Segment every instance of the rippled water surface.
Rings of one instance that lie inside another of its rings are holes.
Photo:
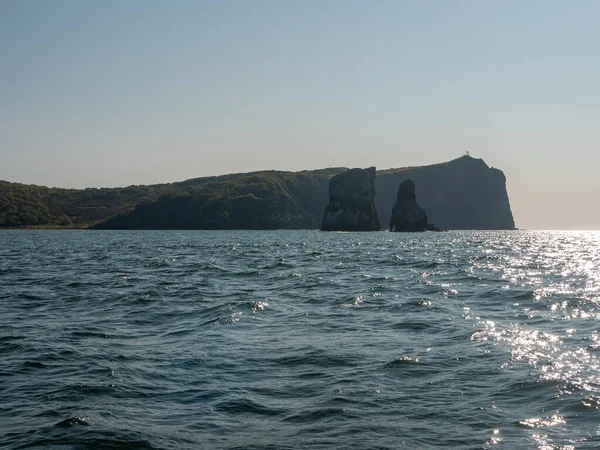
[[[217,448],[415,448],[600,449],[600,336],[600,232],[459,232],[412,234],[380,233],[322,233],[317,231],[159,232],[23,231],[0,231],[0,448],[121,448],[144,449]]]

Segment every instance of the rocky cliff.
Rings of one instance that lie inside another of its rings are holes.
[[[428,224],[427,215],[424,209],[419,206],[416,200],[415,185],[412,180],[408,179],[400,183],[396,201],[392,210],[390,222],[390,231],[401,232],[420,232],[428,230],[436,230],[436,227],[431,224]]]
[[[322,231],[377,231],[381,228],[374,202],[375,194],[374,182],[376,173],[375,166],[367,169],[352,169],[334,176],[329,183],[329,203],[325,211],[321,227]]]
[[[506,180],[502,171],[490,167],[482,160],[464,156],[449,162],[426,166],[378,171],[375,186],[377,193],[375,203],[381,219],[386,222],[390,219],[396,198],[398,186],[403,180],[412,179],[416,186],[416,193],[421,207],[427,211],[428,220],[441,229],[514,229],[515,226],[506,189]]]

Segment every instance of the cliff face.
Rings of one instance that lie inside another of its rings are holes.
[[[352,169],[333,177],[329,184],[329,194],[330,200],[324,214],[321,230],[326,231],[377,231],[381,228],[374,202],[375,194],[374,182],[376,173],[375,166],[367,169]]]
[[[377,193],[375,204],[383,221],[390,220],[398,186],[403,180],[412,179],[416,186],[416,193],[419,200],[419,205],[427,211],[429,221],[442,229],[514,229],[515,226],[507,194],[505,177],[501,170],[488,167],[483,160],[465,156],[449,162],[434,165],[401,169],[391,169],[378,172],[375,184]]]

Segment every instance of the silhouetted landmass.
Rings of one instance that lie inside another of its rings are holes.
[[[0,181],[0,227],[41,227],[45,228],[82,227],[144,229],[229,229],[318,228],[329,200],[328,188],[331,177],[347,170],[343,167],[310,171],[294,172],[269,171],[197,178],[175,183],[119,188],[90,188],[82,190],[53,188]],[[504,174],[499,170],[490,168],[481,160],[468,157],[463,157],[446,163],[419,167],[378,171],[375,181],[375,204],[381,220],[388,223],[397,194],[399,183],[408,177],[415,181],[419,203],[427,212],[429,219],[442,229],[514,229],[514,223],[506,191]]]
[[[322,231],[379,231],[381,227],[374,202],[375,194],[374,182],[376,174],[375,166],[367,169],[355,168],[333,176],[329,184],[329,203],[325,211],[321,227]]]

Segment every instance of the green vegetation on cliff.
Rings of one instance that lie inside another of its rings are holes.
[[[245,228],[318,228],[324,210],[327,204],[327,188],[330,177],[344,170],[339,168],[312,171],[294,172],[269,171],[197,178],[175,183],[121,188],[64,189],[0,181],[0,228],[38,227],[43,228],[132,228],[147,229],[180,228],[184,229]]]
[[[153,187],[143,186],[131,186],[126,188],[110,189],[87,189],[81,190],[53,188],[0,181],[0,227],[85,227],[106,219],[112,215],[128,211],[141,201],[150,201],[158,198],[158,194]]]
[[[292,173],[273,171],[242,174],[232,178],[228,177],[223,181],[212,181],[204,184],[191,193],[187,194],[175,193],[164,195],[154,202],[147,202],[140,204],[131,212],[114,217],[107,221],[96,226],[98,228],[129,229],[302,229],[318,227],[318,218],[322,213],[328,201],[326,186],[335,170]]]

